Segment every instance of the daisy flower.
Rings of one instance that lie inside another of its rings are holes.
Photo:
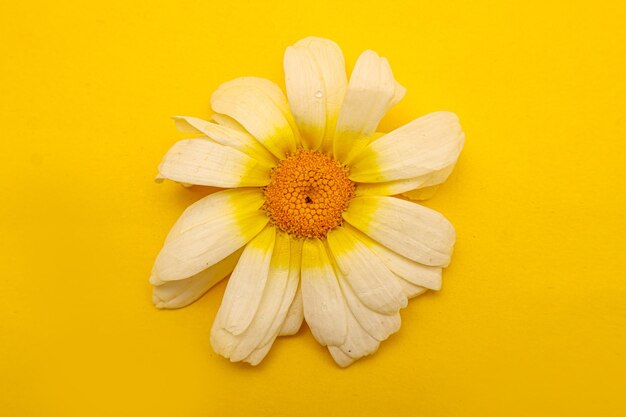
[[[212,349],[232,361],[244,361],[254,365],[264,360],[277,336],[296,334],[305,319],[315,339],[328,349],[336,363],[343,367],[376,351],[380,343],[400,328],[400,312],[409,299],[429,289],[440,290],[443,268],[449,264],[455,240],[454,227],[440,214],[414,202],[448,178],[464,144],[464,134],[455,113],[433,112],[384,135],[375,129],[386,112],[402,99],[406,91],[394,78],[388,61],[369,49],[361,54],[348,81],[342,50],[331,40],[309,37],[287,48],[284,58],[286,96],[273,81],[246,76],[224,83],[211,95],[212,119],[207,121],[192,117],[174,117],[178,129],[196,136],[173,144],[160,165],[158,178],[188,184],[225,188],[193,203],[173,226],[155,262],[149,282],[154,286],[153,301],[158,308],[180,308],[193,302],[230,273],[224,296],[211,331]]]

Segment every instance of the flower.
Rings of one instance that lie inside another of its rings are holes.
[[[287,48],[284,59],[287,97],[273,81],[251,77],[238,78],[221,85],[211,96],[212,121],[189,117],[174,117],[178,130],[203,136],[176,142],[159,165],[159,178],[190,184],[228,188],[203,198],[190,206],[173,226],[155,262],[150,280],[154,287],[153,300],[158,308],[180,308],[193,302],[219,281],[231,275],[211,331],[212,349],[232,361],[245,361],[256,366],[268,353],[277,336],[296,334],[304,318],[316,340],[327,348],[337,364],[344,366],[376,351],[380,343],[401,327],[399,310],[407,305],[407,300],[429,289],[440,290],[442,269],[449,264],[455,240],[454,228],[441,214],[409,200],[421,198],[449,176],[464,144],[464,134],[455,113],[435,112],[419,118],[387,134],[375,132],[381,119],[407,92],[394,78],[388,60],[369,50],[361,54],[348,82],[342,50],[331,40],[309,37]]]

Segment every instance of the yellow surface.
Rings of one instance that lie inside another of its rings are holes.
[[[626,220],[624,214],[626,182],[626,7],[621,0],[601,2],[279,1],[272,2],[156,1],[4,1],[0,9],[0,119],[2,128],[0,178],[0,415],[5,416],[430,416],[626,416],[623,388],[626,371]],[[167,232],[184,208],[207,191],[152,182],[161,157],[180,135],[168,116],[178,114],[208,117],[208,96],[220,82],[242,75],[264,76],[282,83],[283,48],[308,34],[332,38],[341,45],[351,68],[360,52],[369,47],[389,58],[397,78],[409,89],[407,97],[382,123],[387,130],[432,110],[457,111],[467,134],[466,146],[454,174],[427,205],[443,212],[457,227],[458,241],[452,265],[445,273],[443,292],[419,297],[402,313],[403,327],[375,355],[341,371],[305,328],[295,337],[279,340],[264,363],[257,368],[231,364],[210,351],[208,333],[224,290],[223,282],[196,304],[179,311],[158,311],[151,305],[148,272]]]

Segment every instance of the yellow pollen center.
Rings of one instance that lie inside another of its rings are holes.
[[[280,162],[278,166],[272,171],[270,184],[265,187],[265,201],[264,208],[273,223],[283,231],[300,238],[320,238],[325,237],[328,231],[342,224],[342,215],[354,195],[355,184],[348,179],[348,169],[327,155],[316,151],[298,150],[295,154]]]

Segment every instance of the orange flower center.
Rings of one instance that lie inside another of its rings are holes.
[[[270,184],[265,187],[265,201],[264,208],[273,223],[283,231],[300,238],[324,238],[328,231],[342,224],[342,215],[354,195],[355,184],[348,179],[348,168],[340,164],[329,156],[316,151],[298,150],[295,154],[281,161],[277,167],[272,171]]]

